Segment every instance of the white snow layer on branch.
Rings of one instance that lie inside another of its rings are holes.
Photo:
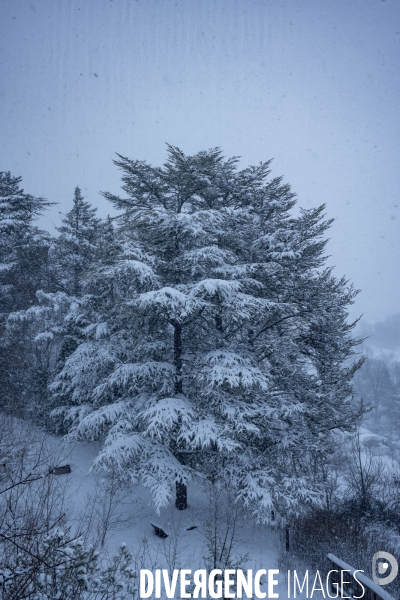
[[[192,296],[187,295],[176,289],[171,287],[164,287],[158,290],[140,294],[138,301],[140,306],[145,309],[155,309],[164,314],[166,318],[180,322],[187,318],[203,306],[203,302]]]
[[[103,394],[116,388],[134,388],[139,389],[145,382],[158,385],[161,385],[162,390],[167,391],[170,383],[175,374],[175,370],[172,364],[166,362],[148,361],[144,363],[127,363],[119,366],[99,385],[93,391],[93,397],[97,399],[101,398]]]
[[[206,383],[211,386],[220,386],[227,384],[232,388],[236,388],[240,387],[247,388],[259,387],[263,390],[269,390],[269,381],[267,375],[262,372],[258,367],[252,366],[249,360],[235,353],[222,350],[215,350],[207,354],[203,357],[204,365],[200,371],[198,376],[199,380]]]
[[[240,444],[229,437],[229,430],[223,426],[218,424],[211,416],[193,424],[190,430],[181,435],[182,439],[190,443],[191,447],[196,448],[206,449],[213,445],[220,451],[224,451],[228,452],[240,450]]]
[[[222,299],[226,299],[237,293],[241,286],[241,282],[233,280],[215,279],[204,279],[198,283],[194,284],[191,289],[193,294],[196,296],[206,296],[213,297],[217,295]]]
[[[103,406],[96,410],[87,414],[81,414],[81,418],[69,435],[69,439],[86,439],[93,440],[97,439],[106,432],[122,418],[127,418],[132,407],[132,402],[124,400],[109,405]]]
[[[211,246],[206,246],[185,252],[181,260],[185,264],[197,267],[201,264],[212,266],[223,266],[227,262],[235,261],[236,257],[233,252],[222,249],[215,245],[209,245]]]
[[[67,360],[62,370],[59,374],[55,383],[59,380],[64,380],[70,378],[76,381],[82,375],[90,372],[94,369],[97,373],[101,370],[108,368],[114,364],[116,360],[115,349],[108,343],[99,344],[95,342],[89,341],[81,344]]]
[[[93,469],[97,471],[102,469],[109,470],[115,470],[121,477],[136,483],[140,479],[144,486],[152,492],[153,502],[157,512],[171,501],[174,491],[174,485],[176,481],[188,482],[190,475],[190,470],[181,464],[166,447],[158,443],[153,439],[146,438],[139,433],[133,433],[115,432],[107,437],[103,449],[93,463]]]
[[[138,280],[142,284],[153,284],[157,282],[157,277],[150,266],[140,261],[128,259],[118,261],[117,264],[106,268],[101,271],[100,275],[113,280],[123,277],[130,277]]]
[[[164,398],[154,403],[154,405],[141,413],[141,417],[146,421],[147,425],[146,433],[152,437],[161,439],[163,432],[171,430],[177,423],[184,427],[190,428],[195,415],[190,401],[186,398],[182,396],[180,397]]]

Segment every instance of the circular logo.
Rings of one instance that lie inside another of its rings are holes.
[[[391,583],[396,577],[398,573],[398,565],[397,561],[394,556],[387,552],[381,551],[374,554],[372,560],[372,573],[373,581],[377,584],[382,586]],[[389,566],[391,567],[391,572],[387,575],[382,577],[379,575],[384,575],[388,570]],[[378,570],[379,577],[376,573],[377,569]],[[378,559],[380,562],[377,563]]]

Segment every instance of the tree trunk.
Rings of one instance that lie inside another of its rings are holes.
[[[182,325],[177,323],[174,326],[174,355],[175,377],[175,394],[181,394],[183,389],[182,382]],[[182,482],[176,482],[176,498],[175,505],[178,510],[185,510],[187,507],[187,486]],[[184,460],[183,455],[177,452],[176,457],[184,465]]]
[[[285,541],[286,551],[289,552],[290,550],[290,526],[288,522],[285,527]]]
[[[185,510],[187,507],[187,487],[184,483],[180,482],[176,482],[176,500],[175,505],[178,510]]]
[[[182,393],[182,324],[175,324],[174,329],[174,355],[175,377],[175,394]]]
[[[215,320],[216,328],[219,333],[222,333],[223,331],[223,327],[222,318],[221,314],[217,314],[216,316],[215,314]]]

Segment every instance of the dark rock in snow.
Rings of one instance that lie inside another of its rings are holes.
[[[58,475],[67,474],[71,473],[71,468],[69,464],[61,466],[60,466],[53,468],[50,472],[51,474]]]
[[[152,523],[150,523],[154,529],[156,535],[159,537],[164,539],[168,537],[168,534],[160,527]]]

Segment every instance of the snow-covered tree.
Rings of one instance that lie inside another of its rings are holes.
[[[73,207],[63,218],[61,227],[57,228],[60,234],[54,244],[53,256],[54,268],[57,274],[55,278],[59,287],[71,295],[78,296],[81,291],[82,279],[88,271],[98,255],[98,240],[100,221],[95,215],[96,211],[82,196],[80,188],[76,186],[73,201]]]
[[[53,244],[51,255],[52,259],[53,279],[56,284],[57,292],[53,294],[40,295],[40,303],[45,315],[52,308],[54,312],[53,319],[49,318],[47,328],[57,339],[59,343],[58,359],[59,365],[63,365],[66,359],[76,348],[82,340],[81,323],[77,324],[74,319],[65,318],[67,314],[65,310],[66,306],[78,307],[83,291],[84,281],[93,267],[101,265],[104,255],[107,255],[108,247],[112,248],[113,228],[110,222],[103,223],[96,215],[96,209],[82,197],[80,187],[75,187],[72,209],[62,218],[62,225],[57,229],[60,234]],[[61,314],[63,321],[59,323]]]
[[[48,236],[34,227],[33,222],[50,203],[41,198],[37,198],[24,192],[20,187],[21,177],[14,177],[8,172],[0,172],[0,293],[1,313],[29,306],[34,300],[36,290],[38,285],[43,284],[43,265],[46,261],[49,242]]]
[[[359,363],[349,361],[355,345],[346,311],[356,292],[324,266],[325,233],[331,222],[324,220],[324,207],[300,211],[300,217],[290,214],[296,198],[282,178],[269,179],[270,161],[238,171],[236,158],[225,160],[218,148],[186,157],[178,148],[169,146],[169,159],[161,169],[120,156],[115,164],[122,169],[125,197],[104,194],[120,212],[120,252],[116,259],[93,272],[75,317],[82,322],[86,339],[68,359],[53,385],[54,395],[65,404],[56,414],[70,424],[71,437],[104,440],[103,448],[95,462],[95,467],[110,469],[133,481],[139,480],[151,490],[157,509],[169,502],[176,485],[178,509],[186,506],[186,484],[196,475],[213,481],[225,479],[239,499],[252,508],[258,517],[266,520],[272,507],[284,514],[296,511],[301,503],[318,500],[320,491],[309,476],[308,457],[325,451],[332,430],[352,428],[359,414],[352,400],[351,378]]]
[[[50,243],[47,286],[35,286],[34,304],[27,309],[12,312],[6,320],[5,337],[9,346],[17,339],[23,342],[17,344],[17,356],[22,358],[21,345],[26,351],[27,361],[22,368],[24,375],[19,381],[20,395],[20,405],[24,407],[24,415],[41,423],[47,419],[49,411],[48,385],[55,373],[62,368],[66,360],[76,349],[84,338],[84,326],[91,324],[83,318],[76,319],[76,312],[79,308],[85,279],[93,269],[112,262],[116,250],[113,225],[109,218],[104,222],[95,217],[96,210],[83,200],[79,188],[76,188],[72,210],[66,214],[58,231],[61,235]]]
[[[32,380],[32,357],[25,343],[24,331],[20,331],[11,338],[6,336],[6,322],[11,311],[24,310],[34,304],[36,299],[35,294],[38,288],[46,288],[48,279],[48,254],[51,237],[34,226],[33,222],[50,203],[26,193],[20,188],[21,178],[12,176],[9,172],[0,172],[0,406],[16,409],[23,402],[28,382]]]

